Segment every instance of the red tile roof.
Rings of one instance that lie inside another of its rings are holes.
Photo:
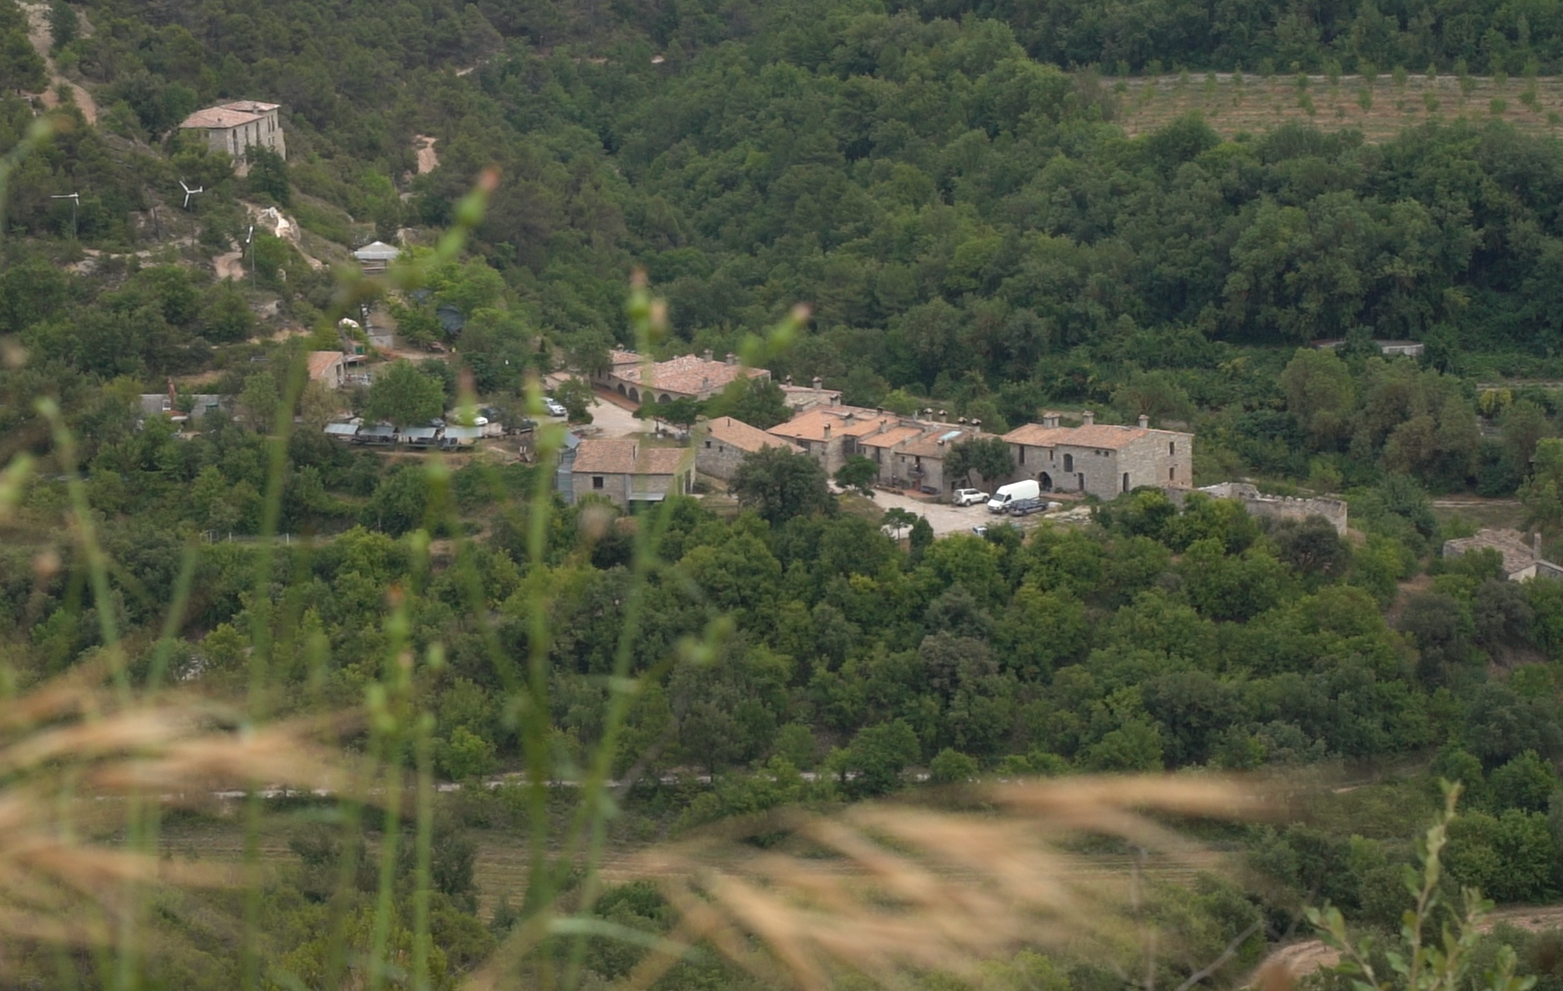
[[[573,467],[574,473],[654,475],[670,475],[676,473],[690,452],[688,448],[641,448],[637,441],[622,439],[584,439],[578,446]]]
[[[315,351],[308,354],[308,374],[310,380],[318,380],[324,377],[329,370],[346,357],[345,353],[340,351]]]
[[[824,441],[827,435],[825,427],[829,426],[829,437],[851,436],[856,437],[878,432],[881,426],[894,426],[898,418],[892,415],[882,415],[873,410],[842,406],[830,406],[811,409],[769,430],[772,435],[792,440]]]
[[[753,453],[766,447],[781,446],[791,446],[789,443],[764,431],[731,417],[719,417],[709,421],[705,426],[710,437],[746,453]]]
[[[889,428],[884,432],[858,438],[858,444],[887,449],[899,444],[918,438],[926,429],[920,426],[901,426]]]
[[[236,101],[199,110],[191,114],[180,124],[180,128],[230,128],[261,120],[264,114],[278,108],[277,104],[265,103],[253,101]]]
[[[1076,427],[1046,427],[1035,424],[1026,424],[1002,436],[1008,443],[1039,447],[1054,447],[1063,445],[1092,448],[1117,449],[1125,447],[1133,441],[1152,434],[1153,430],[1134,426],[1095,424]]]
[[[706,395],[722,390],[728,384],[742,376],[751,377],[768,376],[768,371],[703,358],[695,355],[685,355],[648,366],[637,364],[615,368],[615,374],[626,381],[636,383],[648,388],[686,395]]]

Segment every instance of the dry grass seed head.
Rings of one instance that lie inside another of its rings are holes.
[[[1146,944],[1142,920],[1134,918],[1135,885],[1121,872],[1105,872],[1094,859],[1067,851],[1061,844],[1084,833],[1115,837],[1180,868],[1207,869],[1218,862],[1214,855],[1148,814],[1221,818],[1251,817],[1271,807],[1261,788],[1224,779],[1147,777],[1079,778],[1004,785],[981,790],[993,812],[953,813],[903,805],[865,804],[832,817],[776,816],[817,848],[805,854],[744,851],[728,826],[700,839],[651,852],[641,861],[645,873],[663,877],[668,898],[683,915],[683,929],[763,979],[783,974],[804,989],[826,988],[839,973],[858,972],[887,982],[909,967],[968,972],[985,957],[1029,945],[1092,955],[1132,955]],[[661,971],[651,964],[635,980]]]

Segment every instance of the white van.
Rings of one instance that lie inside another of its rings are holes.
[[[995,514],[1005,512],[1011,502],[1021,499],[1034,499],[1039,497],[1040,493],[1039,483],[1033,479],[1008,484],[998,488],[987,504],[988,511]]]

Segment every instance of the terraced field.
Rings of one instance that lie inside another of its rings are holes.
[[[1386,140],[1404,129],[1432,120],[1447,122],[1462,118],[1478,123],[1499,118],[1524,131],[1558,134],[1563,130],[1563,77],[1517,78],[1412,74],[1398,79],[1386,74],[1370,80],[1362,76],[1278,75],[1267,78],[1229,73],[1185,74],[1103,80],[1118,96],[1117,122],[1132,135],[1154,130],[1187,113],[1198,111],[1219,132],[1228,137],[1243,132],[1259,134],[1289,120],[1326,129],[1358,128],[1372,141]]]

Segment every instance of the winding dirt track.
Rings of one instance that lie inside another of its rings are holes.
[[[48,3],[22,3],[29,20],[29,38],[34,48],[43,59],[50,77],[50,84],[41,97],[44,106],[52,109],[60,103],[55,87],[63,84],[72,91],[75,101],[89,124],[95,124],[98,116],[97,107],[92,97],[85,89],[61,75],[52,57],[52,32],[48,23],[49,7]]]

